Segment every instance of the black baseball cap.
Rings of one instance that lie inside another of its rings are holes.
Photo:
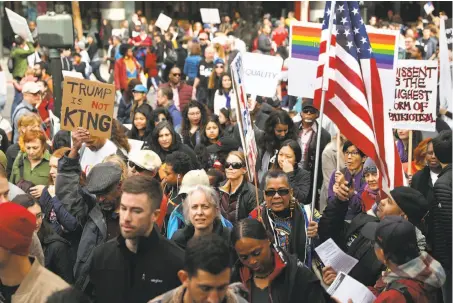
[[[402,250],[406,247],[410,246],[417,247],[417,240],[415,226],[411,223],[400,216],[387,216],[379,222],[372,222],[368,223],[362,228],[361,232],[363,236],[375,242],[383,249],[385,253],[398,253],[398,251]]]
[[[307,108],[312,108],[318,111],[318,109],[313,105],[314,101],[313,99],[309,98],[303,98],[302,101],[302,109]]]

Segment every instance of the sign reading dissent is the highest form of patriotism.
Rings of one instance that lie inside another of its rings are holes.
[[[61,129],[71,131],[75,130],[78,127],[83,127],[89,131],[90,135],[105,138],[110,138],[113,120],[115,96],[115,90],[114,85],[106,84],[100,82],[70,77],[65,77],[63,88],[63,96],[61,112]]]

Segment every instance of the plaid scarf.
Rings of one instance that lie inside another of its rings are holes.
[[[446,279],[446,275],[444,270],[439,262],[432,258],[429,254],[425,252],[421,252],[420,256],[404,264],[399,266],[391,271],[384,272],[382,278],[383,281],[387,284],[400,279],[409,279],[416,280],[429,285],[435,288],[440,288],[444,283]]]

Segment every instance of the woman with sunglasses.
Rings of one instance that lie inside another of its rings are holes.
[[[200,131],[202,127],[206,124],[207,118],[207,114],[206,109],[200,102],[196,101],[192,101],[183,109],[182,113],[181,134],[184,144],[187,144],[190,148],[194,149],[196,145],[200,143],[201,139]]]
[[[290,181],[289,177],[286,173],[279,170],[270,170],[266,176],[264,182],[264,196],[265,204],[262,204],[259,208],[261,215],[262,221],[266,229],[272,236],[275,244],[290,254],[295,254],[300,261],[310,264],[311,252],[306,250],[308,239],[317,237],[319,214],[315,213],[312,220],[310,205],[305,206],[299,203],[294,197],[294,190],[290,185]],[[250,213],[250,217],[254,219],[258,219],[258,207]]]
[[[24,207],[36,217],[36,231],[42,247],[43,249],[45,261],[43,265],[49,270],[56,274],[70,284],[74,283],[73,272],[73,266],[75,262],[74,256],[71,252],[71,244],[55,232],[47,221],[44,221],[45,215],[42,211],[41,207],[35,199],[30,194],[22,194],[15,197],[12,202]]]
[[[181,143],[179,139],[179,135],[175,131],[173,127],[170,123],[166,122],[160,122],[155,128],[152,134],[151,139],[151,148],[160,158],[162,162],[165,162],[166,156],[176,151],[180,151],[188,155],[191,159],[194,166],[198,168],[199,164],[195,153],[190,147],[185,144]]]
[[[131,129],[128,133],[128,138],[145,142],[144,145],[150,143],[145,141],[149,140],[155,125],[152,118],[152,109],[148,106],[142,106],[137,108],[135,112]]]
[[[244,153],[239,151],[233,151],[229,153],[224,165],[226,177],[227,180],[219,187],[220,201],[220,207],[222,215],[228,220],[233,223],[247,217],[248,215],[257,205],[255,193],[255,188],[247,179],[247,171]]]
[[[283,142],[281,147],[277,155],[277,158],[273,167],[284,172],[288,175],[290,185],[294,191],[294,197],[299,203],[306,204],[310,204],[311,200],[309,196],[310,186],[310,173],[306,170],[298,166],[302,156],[302,152],[300,146],[297,141],[289,139]]]
[[[298,140],[293,121],[287,112],[283,110],[277,110],[272,112],[271,113],[265,123],[264,132],[260,131],[257,134],[257,138],[258,156],[256,166],[258,173],[258,179],[261,183],[265,174],[272,166],[275,162],[278,151],[281,147],[282,142],[289,139]]]
[[[221,86],[215,93],[213,104],[215,114],[220,115],[221,108],[225,108],[231,110],[235,110],[237,102],[236,99],[236,95],[232,87],[232,80],[229,74],[223,73],[220,78]]]
[[[233,228],[231,236],[231,243],[235,250],[240,262],[237,262],[233,270],[232,280],[241,282],[247,288],[249,295],[248,303],[278,302],[283,303],[306,303],[317,302],[321,303],[329,301],[329,297],[324,290],[316,276],[306,267],[300,263],[297,257],[286,252],[271,242],[274,240],[269,240],[268,233],[260,221],[248,218],[238,222]]]
[[[223,59],[219,58],[218,58],[214,60],[214,68],[210,76],[209,75],[208,86],[208,97],[207,104],[208,108],[212,111],[214,110],[214,101],[215,95],[218,89],[222,88],[222,74],[223,76],[225,70],[224,63]]]

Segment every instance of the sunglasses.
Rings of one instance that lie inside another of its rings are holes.
[[[130,161],[129,160],[129,164],[130,168],[135,168],[136,171],[140,173],[144,171],[145,171],[145,169],[135,164],[134,162]]]
[[[317,110],[312,108],[305,108],[307,109],[303,109],[302,112],[308,114],[306,113],[314,114],[318,111]]]
[[[290,190],[288,189],[279,189],[277,190],[265,190],[264,192],[267,197],[274,197],[277,192],[280,196],[285,196],[289,194]]]
[[[179,73],[173,73],[172,75],[176,77],[180,77],[182,75]]]
[[[234,169],[239,169],[244,167],[244,164],[239,162],[225,162],[225,169],[232,167]]]

